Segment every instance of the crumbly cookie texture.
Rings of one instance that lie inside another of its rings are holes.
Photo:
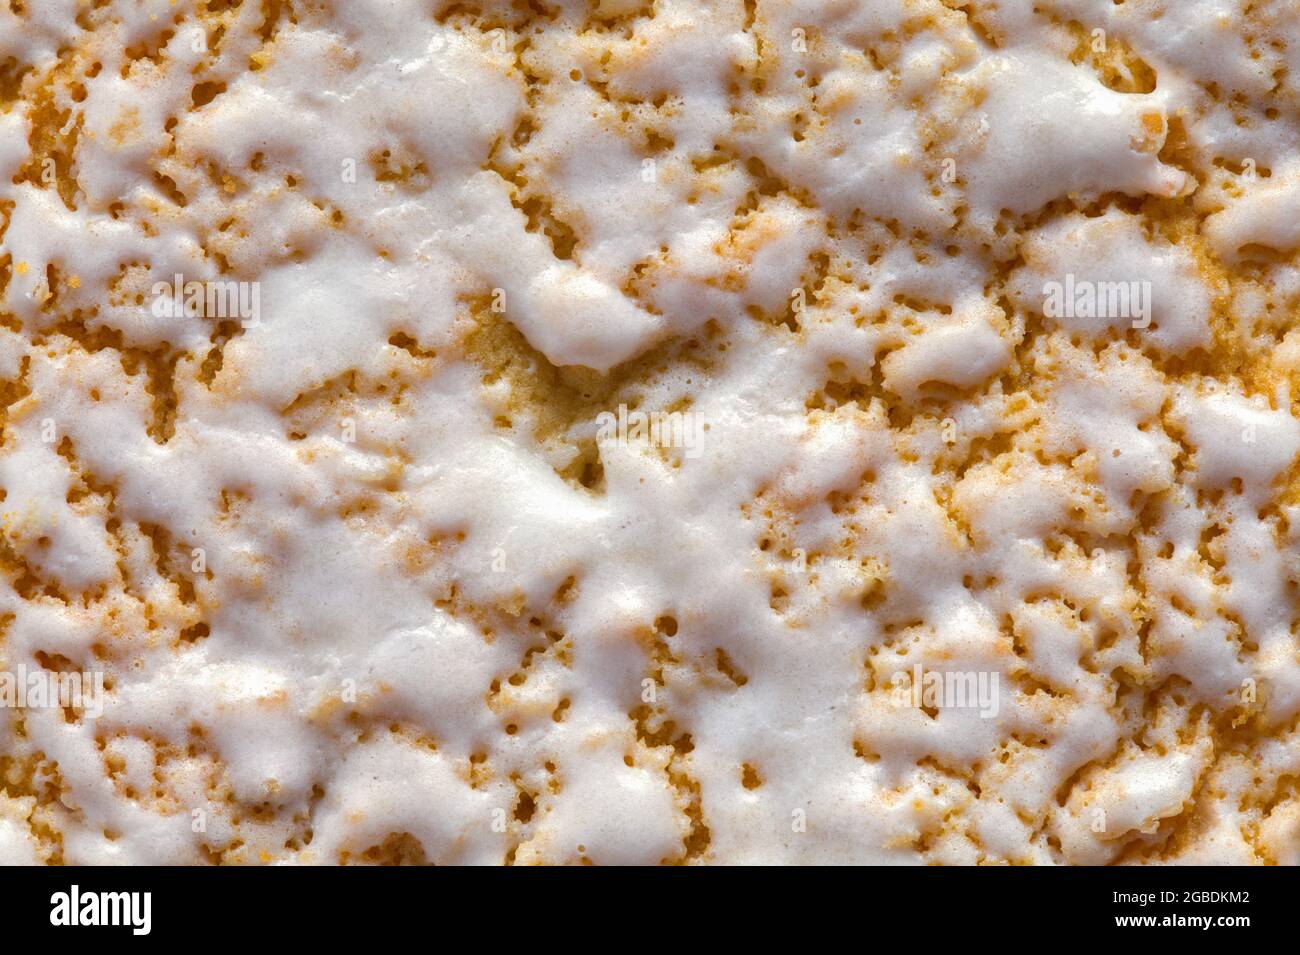
[[[1300,330],[1300,8],[1291,0],[516,0],[17,0],[0,6],[0,671],[102,675],[102,713],[69,706],[0,706],[0,863],[1294,863],[1300,860],[1300,653],[1297,648]],[[922,692],[933,674],[970,679],[979,707]],[[160,308],[176,278],[235,296]]]

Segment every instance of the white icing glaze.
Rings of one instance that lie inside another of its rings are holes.
[[[110,679],[102,717],[0,707],[0,862],[137,863],[994,862],[1297,861],[1300,667],[1295,648],[1299,341],[1288,325],[1300,299],[1295,204],[1300,21],[1292,3],[986,0],[955,11],[937,0],[758,2],[548,0],[544,16],[511,4],[371,0],[233,5],[43,0],[0,10],[0,53],[20,65],[21,83],[0,109],[0,204],[3,214],[0,668],[99,670]],[[257,320],[154,310],[152,287],[183,280],[257,282]],[[1150,326],[1126,314],[1045,314],[1045,284],[1150,283]],[[917,674],[970,674],[996,683],[995,708],[900,705],[895,686]],[[627,413],[679,414],[690,445],[599,429]]]

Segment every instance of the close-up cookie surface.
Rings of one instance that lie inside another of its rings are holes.
[[[1300,6],[1284,0],[16,0],[0,5],[0,864],[1296,864],[1300,857],[1300,267]]]

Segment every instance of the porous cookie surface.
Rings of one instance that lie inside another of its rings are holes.
[[[0,6],[0,214],[0,863],[1296,863],[1300,858],[1300,653],[1298,649],[1300,373],[1300,8],[1290,0],[647,0],[19,0]],[[78,677],[93,691],[75,704],[21,693]]]

